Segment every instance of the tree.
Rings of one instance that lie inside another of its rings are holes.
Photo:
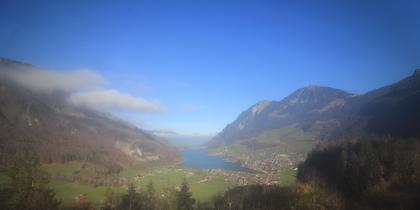
[[[103,210],[107,210],[116,209],[117,206],[119,201],[119,196],[117,196],[113,190],[109,187],[106,192],[105,196],[105,200],[101,209]]]
[[[6,174],[10,182],[10,186],[2,190],[2,194],[8,196],[0,196],[2,205],[6,209],[10,209],[41,210],[53,210],[58,209],[60,202],[56,200],[54,191],[48,188],[47,186],[49,179],[47,174],[39,169],[39,159],[38,155],[28,148],[21,154],[15,156],[10,166],[6,170]]]
[[[144,200],[141,194],[137,192],[133,184],[130,184],[129,188],[128,186],[127,194],[123,195],[122,198],[121,202],[117,209],[126,210],[140,210],[144,209],[143,206],[143,200]]]
[[[193,206],[195,202],[195,199],[192,198],[192,194],[189,190],[189,187],[187,182],[184,178],[184,180],[182,183],[180,191],[178,192],[177,199],[177,210],[193,210]]]
[[[197,202],[197,205],[196,210],[212,210],[212,209],[211,205],[207,202],[201,203],[203,202]]]
[[[146,206],[145,209],[148,210],[152,210],[156,209],[156,195],[153,183],[154,182],[150,181],[147,186],[146,197],[146,203],[145,201]]]
[[[160,192],[159,196],[156,197],[157,200],[156,205],[156,209],[159,210],[176,210],[177,208],[177,200],[178,192],[175,188],[171,187],[168,186],[168,187],[164,189]]]

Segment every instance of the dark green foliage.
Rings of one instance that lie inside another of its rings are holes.
[[[304,182],[317,184],[339,192],[345,197],[351,207],[356,208],[368,208],[392,209],[396,208],[411,209],[419,207],[417,201],[420,197],[420,143],[414,140],[406,140],[391,138],[383,138],[367,136],[355,139],[346,139],[328,143],[311,152],[304,163],[299,166],[298,179]]]
[[[116,209],[119,204],[120,200],[119,196],[116,195],[114,191],[110,188],[108,188],[106,192],[106,197],[104,202],[101,208],[103,210],[109,210]]]
[[[145,205],[145,209],[148,210],[155,210],[156,208],[156,201],[157,203],[156,193],[154,188],[153,183],[154,182],[150,181],[147,186],[146,196]]]
[[[198,210],[211,210],[213,209],[210,204],[206,202],[202,203],[203,202],[197,202],[197,205],[195,209]]]
[[[127,191],[127,194],[120,196],[116,195],[111,191],[107,192],[107,197],[102,206],[101,210],[174,210],[178,209],[187,210],[193,210],[194,199],[191,198],[192,195],[188,188],[188,184],[184,181],[180,191],[176,191],[175,189],[171,188],[165,189],[158,193],[156,193],[155,189],[152,182],[149,182],[146,189],[141,191],[136,191],[134,185],[130,185]],[[204,204],[199,207],[204,210],[208,209],[209,205],[204,205]]]
[[[331,209],[338,210],[343,209],[341,199],[334,193],[325,191],[321,189],[317,189],[310,185],[302,184],[298,184],[291,187],[269,186],[244,186],[235,188],[229,191],[222,197],[216,197],[214,205],[216,210],[228,210],[232,209],[245,210],[293,210],[297,209],[302,210],[311,210],[315,209],[322,210],[327,210]]]
[[[192,210],[195,202],[195,199],[192,198],[192,194],[189,190],[189,188],[188,183],[184,180],[181,186],[180,192],[178,192],[177,199],[177,210]]]
[[[236,209],[241,210],[310,210],[314,209],[323,210],[336,209],[389,210],[399,209],[410,210],[420,209],[420,143],[415,140],[396,139],[388,137],[384,138],[365,136],[366,137],[351,138],[335,141],[325,142],[309,154],[305,162],[300,165],[298,173],[298,181],[291,187],[267,186],[247,186],[235,188],[229,191],[223,196],[215,197],[214,208],[218,210]]]
[[[49,180],[47,175],[39,169],[39,157],[29,150],[27,150],[21,154],[15,156],[8,167],[5,170],[7,175],[10,180],[10,185],[0,191],[0,204],[2,209],[15,210],[51,210],[58,209],[59,203],[55,198],[55,195],[53,191],[46,186]]]
[[[122,202],[118,205],[117,209],[124,210],[140,210],[144,209],[144,197],[141,193],[137,192],[133,184],[128,187],[127,194],[123,195],[121,201]]]

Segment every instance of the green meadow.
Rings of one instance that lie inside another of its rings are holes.
[[[203,181],[206,177],[206,173],[202,171],[198,170],[185,169],[177,168],[171,169],[162,169],[156,170],[146,175],[142,181],[137,182],[137,186],[141,189],[145,189],[148,183],[152,182],[155,188],[158,192],[168,188],[174,187],[178,187],[182,182],[184,178],[186,179],[189,184],[190,189],[193,194],[193,197],[198,200],[203,202],[211,200],[214,195],[222,193],[230,187],[234,187],[234,183],[226,181],[221,178],[216,178],[209,181]]]
[[[189,169],[171,167],[169,168],[156,168],[145,171],[141,169],[137,169],[133,168],[124,170],[120,172],[119,176],[127,178],[136,186],[139,191],[146,190],[147,185],[152,182],[155,189],[158,193],[170,188],[175,189],[181,184],[185,178],[189,184],[190,189],[195,199],[202,202],[210,201],[216,194],[221,194],[228,189],[235,186],[232,182],[226,181],[221,178],[215,178],[208,181],[203,181],[207,175],[204,171]],[[119,187],[97,186],[85,185],[76,182],[53,180],[48,185],[55,190],[57,198],[61,200],[64,206],[72,203],[77,195],[84,193],[89,201],[96,204],[101,203],[104,199],[108,190],[112,189],[115,193],[120,194],[125,193],[127,186]],[[43,165],[42,168],[49,173],[54,173],[59,172],[63,174],[71,175],[76,173],[88,176],[90,170],[87,166],[81,170],[81,163],[73,162],[68,164],[53,164]]]
[[[294,183],[296,179],[296,173],[297,171],[292,169],[286,168],[284,169],[283,169],[279,172],[279,176],[280,184],[284,186],[288,186]]]
[[[104,199],[108,189],[112,189],[115,193],[120,194],[124,193],[127,190],[123,187],[115,188],[110,188],[106,186],[102,186],[94,187],[89,185],[85,185],[71,182],[61,181],[56,181],[54,180],[49,183],[49,187],[51,187],[55,192],[57,197],[62,203],[65,206],[73,203],[76,196],[82,193],[84,193],[87,199],[92,203],[98,204],[102,202]]]

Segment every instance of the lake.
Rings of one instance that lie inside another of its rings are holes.
[[[208,155],[206,150],[204,149],[190,149],[182,152],[182,155],[184,160],[181,164],[182,167],[190,168],[205,169],[219,169],[217,168],[228,170],[248,172],[252,173],[256,172],[251,169],[245,168],[243,167],[238,163],[229,162],[225,160],[225,157],[219,156],[210,156]]]

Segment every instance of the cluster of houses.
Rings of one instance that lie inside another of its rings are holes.
[[[251,169],[265,173],[270,173],[275,172],[281,169],[288,168],[289,168],[295,165],[295,161],[289,155],[283,154],[274,154],[269,157],[257,158],[248,158],[242,161],[241,162],[241,163],[244,167],[251,168]]]
[[[272,173],[250,173],[238,171],[234,171],[218,169],[210,169],[206,170],[206,171],[208,175],[203,179],[198,182],[204,182],[212,180],[218,178],[222,178],[226,181],[233,182],[241,186],[243,185],[260,184],[270,185],[279,183],[278,178],[279,178],[276,174]]]

